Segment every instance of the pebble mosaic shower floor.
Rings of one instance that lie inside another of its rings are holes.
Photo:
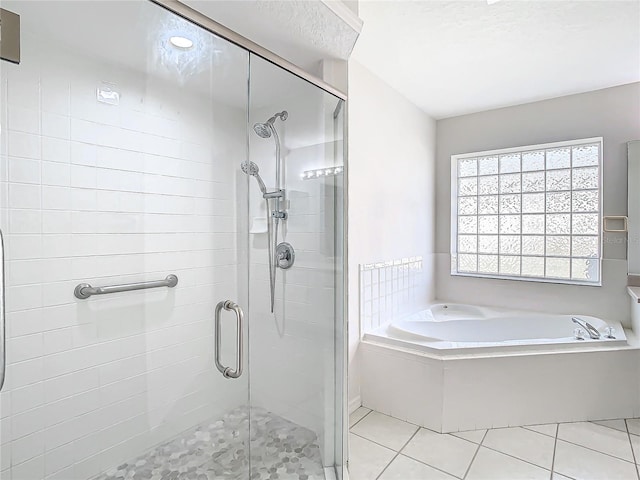
[[[176,438],[158,446],[154,450],[121,465],[95,478],[94,480],[256,480],[325,480],[316,433],[262,409],[252,408],[250,417],[248,407],[240,407],[228,413],[221,419],[202,424]],[[247,442],[247,433],[251,434],[250,450]]]

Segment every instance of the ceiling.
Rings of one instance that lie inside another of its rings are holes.
[[[313,74],[318,74],[320,59],[348,59],[360,32],[361,22],[355,14],[349,10],[343,2],[332,0],[180,0],[185,4],[204,14],[225,26]]]
[[[354,50],[353,58],[385,81],[431,116],[437,119],[589,91],[640,81],[640,0],[609,0],[593,1],[539,0],[533,1],[505,0],[489,5],[486,0],[430,0],[424,1],[386,0],[360,0],[359,15],[364,21],[363,30]]]

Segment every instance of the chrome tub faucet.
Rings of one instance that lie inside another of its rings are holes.
[[[572,317],[571,321],[578,325],[586,330],[589,335],[591,339],[601,339],[601,334],[596,328],[586,321],[582,319],[576,317]]]

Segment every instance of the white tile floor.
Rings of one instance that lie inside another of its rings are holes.
[[[541,425],[440,434],[362,407],[350,415],[350,455],[349,468],[350,480],[517,480],[521,479],[568,480],[640,480],[637,463],[640,459],[640,419],[615,420]]]

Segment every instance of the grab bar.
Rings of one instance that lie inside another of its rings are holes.
[[[4,260],[4,241],[2,231],[0,229],[0,350],[1,348],[0,357],[0,391],[5,383],[6,361],[6,343],[5,320],[5,283]]]
[[[167,287],[172,288],[176,286],[178,282],[178,278],[175,274],[170,274],[163,280],[136,283],[99,287],[92,287],[90,284],[84,283],[79,284],[75,287],[74,292],[75,297],[79,299],[86,299],[94,295],[101,295],[115,293],[138,290],[162,287]]]
[[[225,378],[230,378],[235,379],[241,377],[243,370],[243,323],[244,315],[242,309],[236,304],[230,300],[219,302],[215,309],[215,323],[214,327],[215,339],[215,346],[216,348],[214,356],[215,365]],[[220,318],[220,313],[223,308],[228,311],[234,311],[236,315],[237,334],[236,341],[236,361],[235,370],[230,367],[226,367],[222,364],[220,359],[221,351]]]

